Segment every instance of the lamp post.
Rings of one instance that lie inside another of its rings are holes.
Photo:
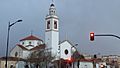
[[[78,49],[76,47],[79,45],[77,44],[76,44],[71,47],[71,51],[72,53],[72,49],[73,47],[76,51]],[[74,59],[75,61],[75,57],[73,52],[73,61]],[[73,62],[73,68],[74,68],[74,61]]]
[[[9,35],[10,27],[19,22],[22,22],[22,20],[17,20],[17,21],[11,24],[10,23],[9,21],[8,24],[8,30],[7,37],[7,41],[6,54],[6,61],[5,68],[7,68],[7,64],[8,56],[8,52],[9,40]]]

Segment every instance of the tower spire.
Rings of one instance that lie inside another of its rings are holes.
[[[56,9],[54,4],[54,0],[52,0],[52,2],[49,9],[49,15],[56,15]]]

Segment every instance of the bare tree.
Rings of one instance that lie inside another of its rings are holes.
[[[48,49],[43,49],[32,51],[29,56],[27,60],[28,63],[29,61],[29,63],[34,65],[32,66],[35,66],[37,68],[47,68],[47,66],[50,62],[51,64],[51,61],[56,57],[51,56],[51,49],[50,48]]]

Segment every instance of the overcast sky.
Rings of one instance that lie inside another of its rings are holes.
[[[108,34],[115,34],[119,36],[120,36],[120,0],[54,0],[55,6],[57,10],[57,15],[59,16],[60,22],[59,21],[60,27],[60,40],[62,41],[66,39],[66,38],[71,41],[74,45],[77,44],[79,45],[77,47],[81,54],[82,53],[93,54],[97,54],[99,53],[103,55],[104,54],[110,55],[108,54],[116,55],[120,55],[120,40],[116,38],[112,37],[95,37],[95,41],[91,42],[89,39],[89,34],[91,31],[95,32],[95,34],[107,33]],[[33,34],[44,40],[45,28],[45,17],[48,13],[48,10],[52,1],[53,0],[0,0],[0,56],[4,56],[5,54],[6,47],[7,29],[8,23],[9,21],[12,23],[19,19],[22,19],[23,21],[22,23],[18,23],[11,27],[10,36],[9,50],[15,46],[15,44],[19,43],[19,40],[29,35],[30,35],[31,31],[33,31]]]

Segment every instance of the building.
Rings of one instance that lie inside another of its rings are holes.
[[[118,68],[120,67],[120,62],[119,64],[120,60],[119,61],[120,57],[120,56],[116,55],[110,55],[106,56],[102,56],[102,60],[108,64],[111,66],[109,67],[115,68],[113,67]]]
[[[16,66],[17,62],[19,61],[23,61],[23,59],[15,57],[8,57],[8,63],[7,61],[8,65],[8,68],[19,68],[17,67]],[[0,68],[5,68],[5,67],[6,59],[5,61],[6,57],[1,57],[0,60]]]
[[[64,59],[64,60],[69,59],[70,59],[72,55],[76,50],[76,49],[72,43],[68,40],[63,40],[63,42],[59,42],[59,17],[57,15],[56,9],[54,4],[52,4],[54,3],[50,4],[49,12],[45,18],[45,41],[44,41],[41,39],[33,35],[30,35],[20,40],[20,42],[13,47],[10,52],[10,57],[18,58],[27,59],[30,55],[32,52],[43,49],[51,49],[51,54],[54,58],[55,56],[55,60]],[[18,61],[17,64],[16,62],[17,66],[19,66]],[[21,63],[20,61],[19,63]],[[8,65],[9,67],[9,64]]]
[[[57,58],[58,54],[59,40],[59,19],[56,13],[56,9],[54,4],[51,4],[49,10],[49,12],[45,19],[46,21],[45,35],[45,43],[47,46],[47,48],[51,48],[52,50],[51,49],[52,55],[52,56],[56,56]]]
[[[97,62],[97,59],[79,59],[79,61],[76,61],[74,64],[74,68],[79,68],[77,67],[82,68],[96,68],[96,63],[94,62]]]
[[[74,48],[72,44],[67,40],[62,41],[64,42],[59,43],[59,17],[57,15],[55,5],[52,3],[50,6],[48,15],[47,15],[45,19],[46,20],[46,24],[45,28],[46,26],[45,31],[45,43],[47,47],[47,48],[51,48],[52,50],[51,49],[52,56],[56,56],[56,59],[62,58],[63,59],[67,59],[71,58],[72,52],[71,53],[72,48],[71,50],[72,46]]]
[[[34,50],[44,49],[45,48],[45,44],[43,42],[43,40],[42,40],[37,37],[33,35],[31,35],[29,36],[24,38],[20,40],[20,43],[15,46],[10,52],[10,56],[13,57],[17,57],[25,59],[27,59],[27,58],[31,52],[36,51]]]

